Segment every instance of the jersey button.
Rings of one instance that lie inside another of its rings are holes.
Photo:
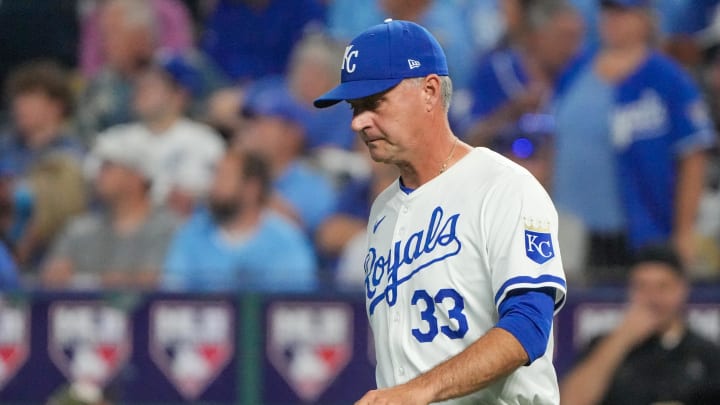
[[[400,227],[398,231],[399,236],[401,236],[401,237],[405,235],[405,227]]]
[[[400,321],[400,317],[399,313],[396,312],[393,317],[394,322],[398,322]]]
[[[398,375],[400,376],[404,376],[405,374],[404,366],[403,368],[402,366],[398,368]]]
[[[405,214],[407,214],[409,212],[409,208],[407,206],[403,206],[402,208],[402,212]]]

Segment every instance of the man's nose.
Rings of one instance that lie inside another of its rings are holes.
[[[367,129],[370,125],[369,113],[366,111],[364,111],[354,115],[351,121],[351,126],[352,130],[356,132],[360,132],[365,129]]]

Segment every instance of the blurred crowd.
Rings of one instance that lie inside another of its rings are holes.
[[[349,126],[352,112],[344,103],[324,110],[313,109],[311,101],[337,84],[346,43],[366,28],[390,18],[416,21],[431,30],[446,50],[454,91],[450,114],[454,132],[472,145],[489,147],[523,165],[549,190],[559,210],[562,256],[571,282],[592,284],[622,280],[634,252],[649,244],[672,243],[693,279],[720,279],[720,166],[716,130],[720,115],[720,1],[712,0],[142,0],[15,0],[0,2],[0,76],[5,94],[0,118],[0,288],[160,288],[176,291],[258,290],[269,291],[308,291],[329,286],[362,290],[366,221],[373,198],[397,178],[394,167],[373,163]]]

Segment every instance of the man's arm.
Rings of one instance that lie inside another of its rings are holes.
[[[356,403],[356,405],[389,404],[428,404],[466,395],[486,387],[496,380],[511,373],[528,362],[528,355],[522,345],[511,333],[499,328],[494,328],[460,353],[405,384],[390,388],[370,391]]]
[[[604,398],[616,371],[630,351],[638,344],[647,338],[657,329],[658,323],[652,310],[635,305],[628,310],[622,323],[609,335],[600,341],[584,360],[578,365],[565,377],[560,386],[561,404],[578,405],[589,405],[596,404]]]
[[[512,291],[498,307],[499,321],[494,328],[459,354],[406,384],[395,388],[370,392],[358,404],[375,403],[423,404],[464,396],[484,388],[499,378],[511,373],[521,366],[531,363],[545,353],[550,334],[555,304],[555,291],[549,287],[539,289],[519,289]]]
[[[675,212],[673,234],[673,240],[676,247],[683,260],[687,263],[691,263],[694,253],[694,227],[704,184],[707,156],[704,150],[697,150],[681,157],[678,163],[678,173],[676,189]]]

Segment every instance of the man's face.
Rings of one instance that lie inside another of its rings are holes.
[[[122,165],[106,161],[102,163],[101,167],[95,182],[96,191],[101,200],[107,203],[111,203],[119,198],[137,183],[142,183],[142,177],[133,170]]]
[[[121,72],[131,72],[138,68],[138,64],[152,54],[153,47],[152,38],[149,32],[141,27],[134,27],[127,22],[123,10],[116,7],[106,7],[101,15],[100,26],[102,49],[109,65],[114,69]]]
[[[646,41],[649,34],[648,17],[646,10],[639,8],[610,7],[606,6],[602,8],[600,24],[600,34],[603,44],[610,47],[617,47],[626,45]]]
[[[686,281],[672,270],[667,264],[656,262],[640,263],[632,269],[629,285],[629,298],[632,303],[645,306],[659,317],[661,328],[665,328],[681,314],[688,294],[688,287]]]
[[[16,95],[12,101],[12,113],[15,125],[19,132],[26,136],[41,128],[45,127],[48,120],[57,120],[61,119],[61,109],[58,102],[54,100],[42,91],[31,91]]]
[[[159,117],[165,116],[168,110],[178,108],[178,98],[181,97],[180,90],[176,87],[159,71],[150,70],[140,75],[135,83],[133,105],[134,110],[143,121],[151,121]],[[180,114],[181,110],[175,113]]]
[[[418,83],[415,79],[407,79],[388,91],[360,99],[348,101],[353,109],[352,129],[359,134],[360,138],[367,146],[373,160],[385,163],[401,164],[410,160],[409,151],[414,150],[419,142],[416,131],[422,123],[419,116],[425,112],[424,94],[422,82]]]
[[[555,74],[561,70],[579,50],[583,37],[584,29],[581,17],[574,12],[569,11],[558,14],[547,24],[540,30],[531,37],[531,48],[538,57],[544,68]]]
[[[291,125],[281,118],[269,116],[256,116],[248,120],[247,125],[242,135],[241,141],[242,147],[248,150],[265,156],[270,159],[283,147],[283,142],[290,142],[290,137]]]

